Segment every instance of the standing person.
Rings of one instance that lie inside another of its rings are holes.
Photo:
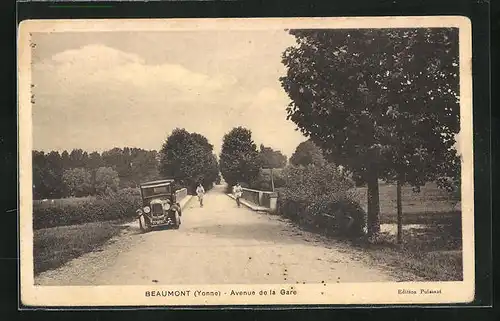
[[[237,203],[237,206],[240,207],[240,199],[242,195],[242,188],[239,182],[237,182],[237,183],[233,188],[233,193]]]
[[[196,193],[198,197],[200,203],[200,207],[203,207],[203,197],[205,193],[205,191],[201,183],[200,182],[196,190]]]

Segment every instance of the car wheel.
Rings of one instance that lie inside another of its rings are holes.
[[[179,229],[181,222],[181,220],[178,212],[176,210],[175,215],[175,220],[174,229]]]
[[[150,229],[149,225],[146,220],[143,214],[139,218],[139,222],[140,228],[142,233],[147,233]]]

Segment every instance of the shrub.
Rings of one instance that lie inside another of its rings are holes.
[[[117,191],[120,181],[118,174],[113,168],[107,167],[100,167],[95,171],[94,184],[94,190],[98,195],[102,195],[107,193],[111,190],[112,191]]]
[[[271,175],[269,170],[260,170],[259,175],[249,184],[250,188],[258,190],[267,191],[271,191],[272,189]],[[282,170],[276,169],[273,172],[273,177],[274,185],[275,189],[280,188],[285,186],[286,181]]]
[[[91,194],[92,184],[92,175],[87,169],[83,168],[72,168],[64,171],[62,178],[65,190],[72,196],[76,196],[79,197],[89,195]]]
[[[279,212],[284,216],[302,225],[316,228],[333,235],[352,237],[362,236],[365,225],[365,212],[356,200],[356,195],[352,194],[354,183],[333,164],[324,164],[326,165],[302,167],[290,166],[286,168],[283,174],[286,181],[286,186],[278,189],[279,196],[278,201]]]
[[[306,209],[306,213],[307,223],[322,229],[329,234],[340,236],[353,237],[357,237],[362,236],[365,226],[365,212],[358,203],[348,196],[348,194],[340,193],[333,195],[323,195],[313,201]]]
[[[80,202],[57,202],[48,206],[40,206],[34,203],[33,212],[33,225],[34,229],[71,225],[91,222],[106,221],[130,218],[135,217],[135,212],[141,205],[140,192],[136,189],[128,188],[111,194],[94,198],[88,198]]]

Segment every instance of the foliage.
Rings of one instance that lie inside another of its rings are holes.
[[[282,168],[286,166],[287,162],[287,157],[280,152],[282,151],[277,150],[273,150],[272,148],[264,146],[262,143],[260,146],[259,156],[260,158],[261,167],[266,168]]]
[[[299,144],[290,159],[290,163],[294,165],[300,165],[304,166],[313,165],[322,166],[325,162],[322,150],[317,146],[310,140],[308,140]]]
[[[34,229],[62,226],[94,222],[134,218],[136,209],[142,207],[139,189],[124,189],[110,195],[99,197],[90,197],[78,202],[71,201],[51,203],[44,205],[34,203],[33,211],[33,223]]]
[[[77,197],[86,196],[91,194],[92,184],[92,177],[90,172],[84,168],[75,168],[73,169],[69,169],[64,171],[62,178],[65,189],[70,196]]]
[[[64,170],[71,170],[77,168],[83,168],[89,172],[94,176],[97,169],[101,167],[107,167],[112,169],[117,172],[121,187],[136,187],[140,182],[145,181],[153,180],[158,178],[157,163],[157,155],[156,151],[151,151],[135,148],[114,148],[101,154],[94,151],[89,154],[81,149],[75,149],[70,152],[64,151],[60,154],[56,151],[52,151],[47,154],[41,151],[33,151],[33,193],[34,199],[50,198],[51,199],[69,196],[68,191],[64,189],[63,174]]]
[[[256,148],[256,145],[252,139],[250,130],[242,127],[236,127],[224,136],[223,141],[222,150],[220,156],[220,164],[221,172],[228,186],[232,186],[237,182],[249,184],[258,176],[260,165],[259,153]]]
[[[44,197],[51,198],[59,198],[64,194],[63,181],[62,183],[63,164],[58,152],[50,152],[48,155],[43,152],[33,151],[33,193],[35,198],[40,198]]]
[[[346,166],[356,178],[368,183],[368,209],[369,229],[371,233],[379,231],[378,179],[392,180],[397,179],[411,184],[417,188],[427,181],[436,180],[441,186],[446,186],[446,177],[457,177],[460,163],[454,148],[455,136],[459,132],[458,69],[458,29],[418,29],[291,30],[297,41],[297,46],[288,48],[283,55],[283,62],[287,69],[287,75],[281,78],[282,85],[292,101],[287,109],[288,116],[306,136],[323,149],[327,156],[338,164]]]
[[[194,193],[197,184],[202,183],[206,190],[210,189],[217,178],[219,172],[217,159],[213,152],[213,147],[204,136],[197,133],[190,133],[184,129],[175,128],[165,142],[160,152],[160,160],[159,171],[162,176],[172,178],[178,181],[179,186],[188,188],[190,193]]]
[[[109,167],[100,167],[95,171],[94,186],[94,191],[99,195],[108,194],[113,191],[116,192],[118,189],[120,180],[117,172],[113,169]]]
[[[351,237],[357,237],[362,235],[365,224],[365,213],[357,201],[356,196],[350,192],[354,184],[350,179],[346,177],[338,167],[331,163],[327,163],[321,166],[288,166],[283,173],[286,181],[285,187],[279,189],[279,197],[278,201],[280,213],[302,225],[318,228],[335,235],[341,235]]]
[[[148,151],[141,149],[124,147],[126,148],[114,148],[108,151],[102,152],[102,159],[104,166],[113,168],[118,173],[122,187],[138,187],[141,182],[153,180],[158,178],[158,173],[157,168],[158,164],[156,151]]]
[[[312,199],[319,195],[331,195],[343,191],[347,191],[353,188],[354,186],[353,182],[339,169],[339,167],[331,163],[326,163],[321,166],[310,166],[306,167],[296,166],[287,166],[283,172],[286,182],[286,190],[295,195],[300,199]]]
[[[266,169],[261,169],[258,176],[250,183],[250,188],[258,190],[267,191],[271,191],[272,189],[271,175],[270,170]],[[279,188],[284,187],[286,183],[284,175],[282,170],[278,170],[274,169],[273,172],[273,179],[275,188]]]

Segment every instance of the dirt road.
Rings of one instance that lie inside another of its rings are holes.
[[[130,227],[126,233],[104,246],[101,251],[87,254],[69,262],[58,269],[44,272],[35,278],[35,283],[42,285],[132,285],[165,284],[237,284],[252,283],[257,284],[272,283],[276,284],[295,283],[398,281],[386,268],[371,266],[370,262],[360,252],[355,252],[347,246],[301,230],[277,216],[254,212],[244,207],[238,208],[233,200],[224,194],[223,187],[219,185],[205,196],[205,205],[202,209],[194,197],[183,211],[182,224],[179,230],[161,230],[140,234],[136,225]]]

